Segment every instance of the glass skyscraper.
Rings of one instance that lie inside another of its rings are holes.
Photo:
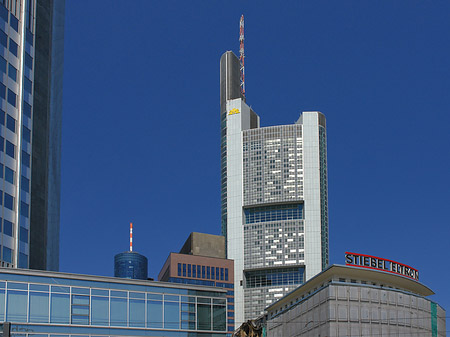
[[[227,258],[235,261],[235,322],[237,326],[249,319],[254,319],[263,313],[266,307],[324,269],[328,264],[328,207],[327,184],[326,129],[325,116],[319,112],[303,112],[296,124],[265,127],[260,127],[259,117],[246,103],[240,91],[240,60],[231,52],[226,52],[220,60],[221,118],[221,172],[222,232],[227,238]]]
[[[0,148],[1,216],[1,243],[0,256],[1,266],[38,269],[58,270],[59,266],[60,171],[63,55],[64,31],[64,16],[65,4],[64,0],[0,0]]]

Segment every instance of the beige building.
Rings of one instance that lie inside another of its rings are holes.
[[[445,310],[427,297],[434,294],[432,290],[414,279],[388,272],[351,266],[332,265],[324,271],[271,305],[267,309],[267,337],[286,337],[303,336],[307,337],[368,336],[414,336],[421,337],[426,336],[437,337],[446,336]]]

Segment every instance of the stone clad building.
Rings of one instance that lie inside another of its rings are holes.
[[[446,336],[445,310],[427,297],[434,294],[432,290],[417,281],[410,278],[386,272],[349,266],[333,265],[267,308],[267,337],[284,337],[303,336],[307,337],[368,336],[434,336],[438,337]]]

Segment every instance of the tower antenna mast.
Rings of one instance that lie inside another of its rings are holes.
[[[244,15],[242,15],[240,19],[240,35],[239,39],[240,43],[240,87],[242,95],[245,97],[245,73],[244,60],[245,56],[244,51]]]
[[[133,250],[132,241],[133,243],[133,225],[131,221],[130,223],[130,252],[134,251]]]

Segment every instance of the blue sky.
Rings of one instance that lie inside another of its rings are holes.
[[[330,232],[330,263],[344,264],[344,251],[375,255],[405,263],[419,270],[421,281],[437,293],[432,298],[446,309],[450,309],[449,272],[448,268],[450,227],[449,207],[450,171],[450,19],[450,1],[283,1],[283,7],[272,1],[145,1],[76,0],[66,2],[61,212],[61,271],[112,276],[114,254],[128,250],[128,223],[134,222],[134,249],[149,258],[149,277],[156,277],[169,253],[179,250],[191,231],[220,234],[219,119],[219,58],[227,50],[239,51],[239,17],[245,15],[246,86],[248,103],[260,115],[262,126],[294,123],[301,111],[318,110],[327,116]]]

